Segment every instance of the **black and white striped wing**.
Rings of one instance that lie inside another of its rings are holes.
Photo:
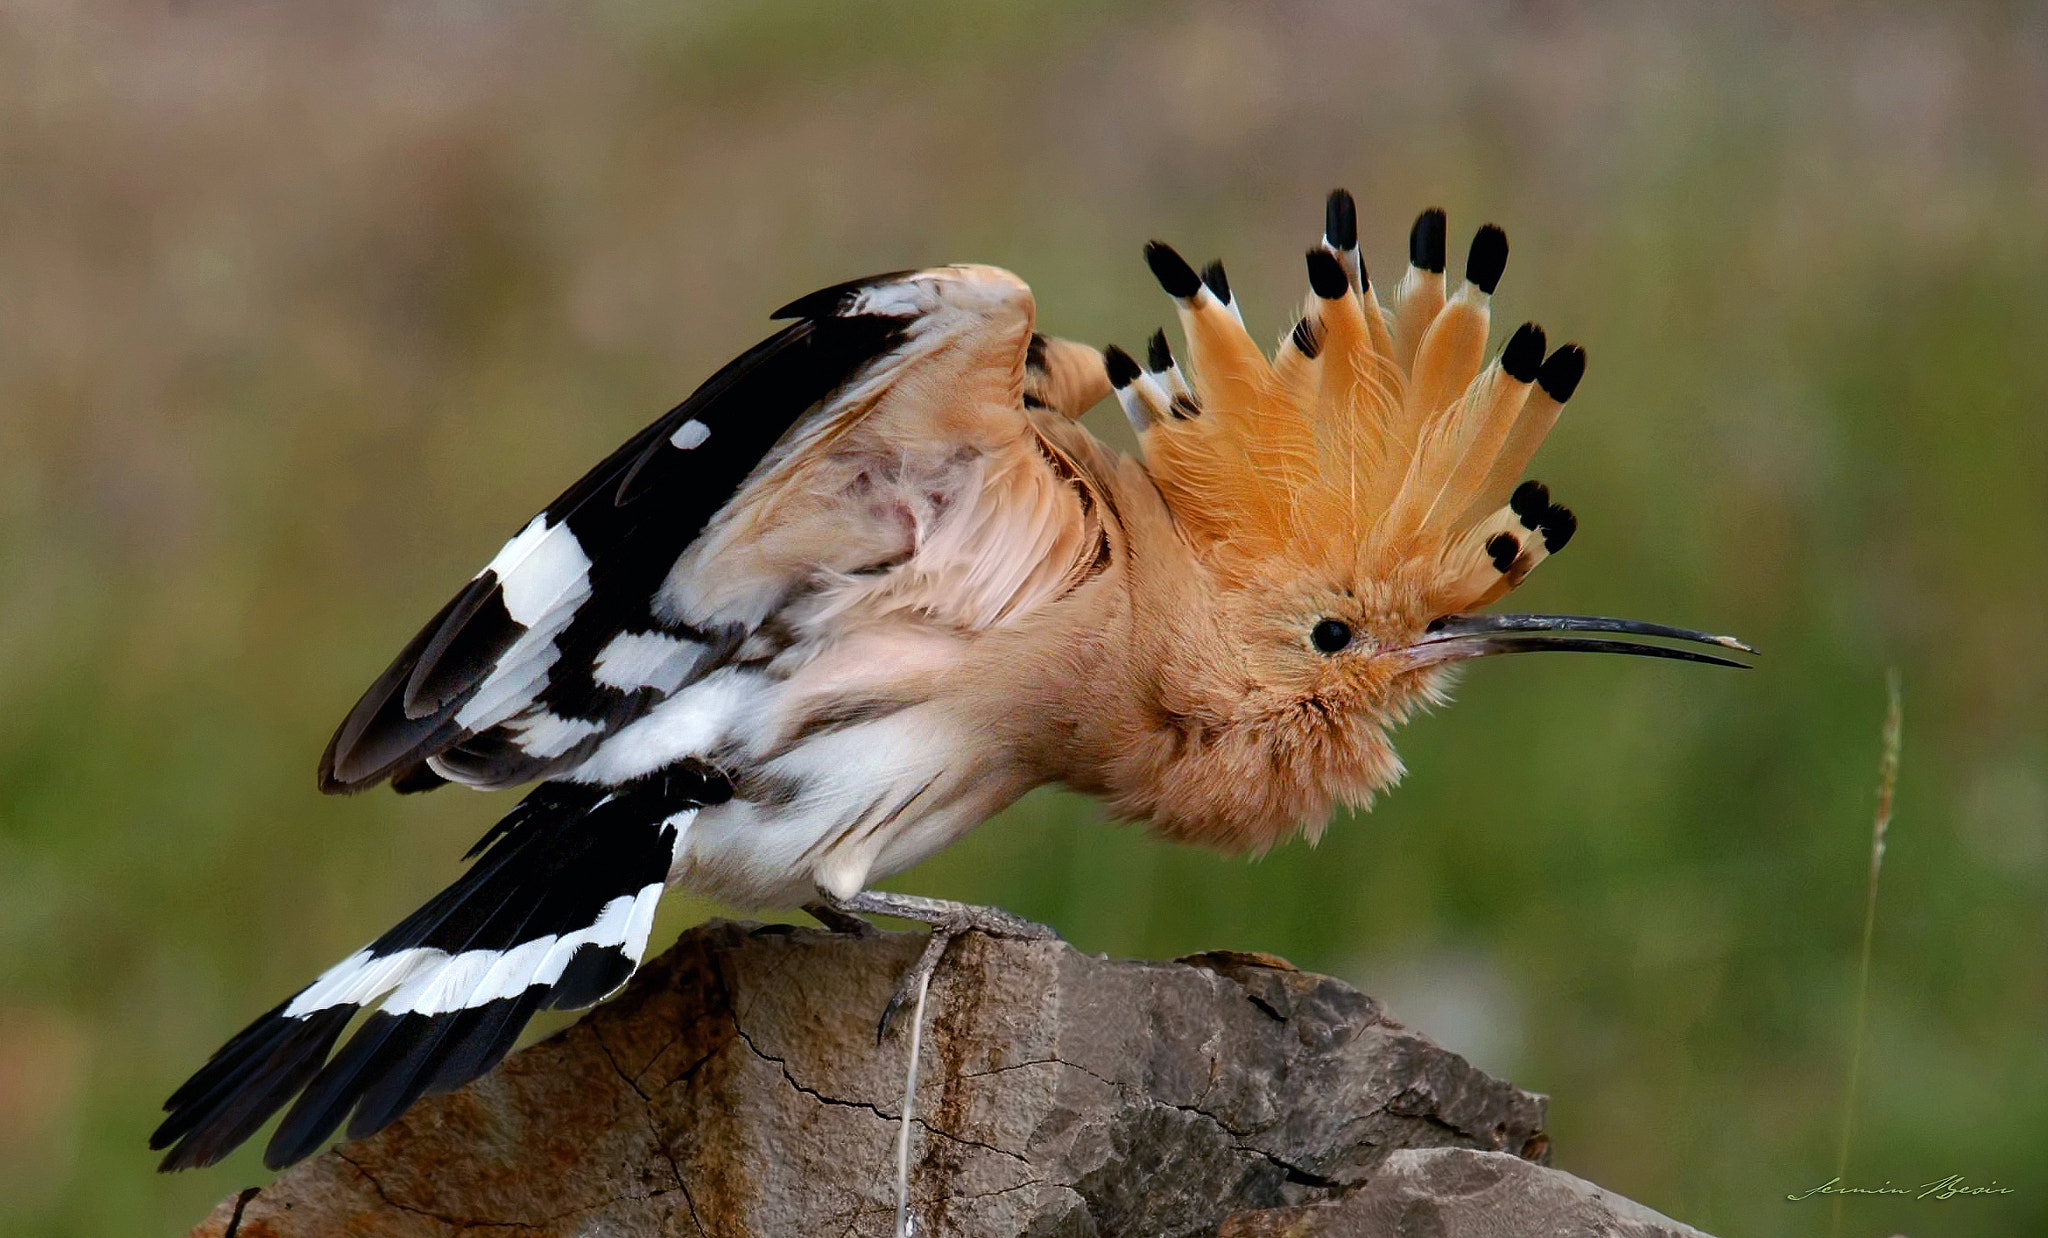
[[[872,370],[917,363],[911,343],[927,307],[888,292],[919,273],[896,273],[822,290],[784,307],[775,317],[798,320],[724,367],[689,398],[627,442],[530,521],[419,633],[348,714],[321,760],[319,782],[326,792],[354,792],[388,779],[401,791],[428,789],[450,780],[486,788],[508,787],[572,767],[612,733],[728,655],[746,633],[738,623],[695,625],[657,605],[663,580],[709,520],[733,500],[794,427]]]

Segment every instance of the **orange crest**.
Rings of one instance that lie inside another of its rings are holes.
[[[1337,580],[1383,578],[1396,572],[1421,581],[1437,614],[1470,610],[1500,598],[1572,535],[1576,520],[1537,483],[1516,483],[1583,374],[1584,352],[1569,343],[1545,357],[1544,333],[1534,323],[1521,326],[1494,361],[1486,361],[1491,294],[1505,266],[1508,242],[1499,228],[1485,225],[1472,243],[1463,283],[1447,296],[1443,211],[1425,211],[1410,234],[1410,265],[1389,308],[1382,306],[1358,256],[1354,202],[1341,190],[1331,194],[1323,243],[1307,255],[1311,289],[1301,317],[1269,360],[1247,334],[1219,263],[1198,274],[1172,249],[1156,241],[1146,249],[1154,273],[1176,302],[1192,363],[1191,378],[1178,368],[1162,332],[1152,338],[1145,367],[1118,348],[1105,354],[1112,383],[1141,440],[1147,467],[1182,527],[1220,574],[1240,584],[1270,578],[1276,565]]]

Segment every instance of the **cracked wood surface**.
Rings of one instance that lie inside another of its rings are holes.
[[[1544,1099],[1491,1078],[1393,1020],[1373,998],[1270,957],[1222,952],[1166,963],[1101,960],[1056,941],[996,940],[974,933],[958,944],[933,981],[913,1144],[912,1197],[921,1235],[1213,1235],[1237,1214],[1326,1203],[1355,1194],[1396,1150],[1449,1147],[1544,1155]],[[893,1219],[893,1152],[906,1040],[874,1044],[875,1018],[924,939],[912,933],[853,938],[812,930],[712,921],[686,934],[617,998],[458,1093],[424,1100],[389,1130],[301,1164],[265,1187],[228,1197],[193,1233],[196,1238],[267,1238],[323,1234],[433,1236],[475,1230],[548,1235],[888,1235]]]

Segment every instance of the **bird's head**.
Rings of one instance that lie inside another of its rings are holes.
[[[1111,384],[1140,437],[1146,465],[1202,575],[1203,604],[1158,617],[1170,629],[1158,691],[1165,739],[1139,752],[1126,808],[1169,834],[1224,846],[1262,848],[1299,828],[1318,833],[1336,801],[1362,805],[1401,773],[1387,732],[1420,706],[1442,700],[1453,664],[1495,654],[1551,649],[1623,653],[1741,666],[1727,657],[1643,640],[1647,637],[1748,651],[1734,639],[1633,621],[1584,616],[1481,614],[1572,538],[1577,520],[1522,472],[1582,378],[1585,353],[1572,343],[1547,352],[1543,329],[1527,323],[1489,360],[1489,301],[1508,257],[1505,234],[1488,224],[1473,239],[1462,283],[1446,291],[1444,212],[1424,212],[1410,234],[1410,264],[1390,304],[1383,306],[1359,257],[1353,200],[1341,190],[1330,196],[1323,242],[1307,254],[1311,296],[1270,359],[1246,333],[1220,263],[1199,272],[1158,241],[1146,249],[1153,271],[1177,305],[1191,364],[1183,373],[1163,333],[1153,336],[1144,364],[1116,347],[1104,353]]]

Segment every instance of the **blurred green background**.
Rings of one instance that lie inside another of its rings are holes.
[[[1558,1165],[1718,1234],[1826,1234],[1826,1204],[1785,1200],[1834,1174],[1887,665],[1905,679],[1905,765],[1879,909],[1852,1183],[1997,1180],[2009,1196],[1849,1204],[1844,1234],[2007,1235],[2048,1232],[2048,381],[2048,28],[2037,5],[1316,3],[1216,4],[457,2],[270,4],[15,0],[0,9],[0,1233],[68,1235],[175,1233],[264,1172],[250,1149],[212,1171],[160,1178],[144,1145],[161,1099],[234,1030],[439,889],[510,796],[320,798],[312,765],[334,722],[421,621],[580,470],[769,329],[765,312],[807,289],[872,271],[963,259],[1008,265],[1034,284],[1048,331],[1134,345],[1169,314],[1138,253],[1155,234],[1200,259],[1220,254],[1260,335],[1284,328],[1329,187],[1356,191],[1372,269],[1392,275],[1414,212],[1441,203],[1458,234],[1495,219],[1517,244],[1496,312],[1586,343],[1591,373],[1535,470],[1581,515],[1581,537],[1520,593],[1526,608],[1616,613],[1739,632],[1766,651],[1749,674],[1616,659],[1520,659],[1478,665],[1454,706],[1405,730],[1409,779],[1372,813],[1250,864],[1159,845],[1068,794],[1040,793],[895,887],[1011,906],[1089,950],[1159,958],[1216,946],[1268,950],[1354,981],[1484,1068],[1550,1094]],[[673,899],[655,941],[718,909]]]

